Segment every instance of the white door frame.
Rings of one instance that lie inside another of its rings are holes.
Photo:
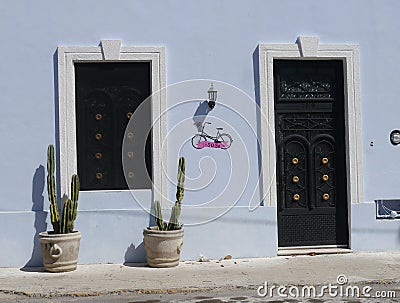
[[[262,176],[260,180],[263,191],[263,201],[266,206],[277,206],[277,191],[275,171],[276,164],[275,129],[273,63],[274,59],[322,60],[337,59],[343,60],[344,74],[345,132],[346,163],[349,223],[349,246],[350,244],[350,220],[351,204],[363,202],[362,154],[361,125],[360,86],[359,63],[359,45],[341,44],[319,44],[319,37],[299,37],[295,44],[259,44],[258,48],[260,95],[261,114],[269,124],[261,123]]]
[[[167,196],[167,178],[163,172],[167,163],[167,151],[165,139],[166,137],[166,122],[165,118],[166,100],[163,89],[166,85],[165,47],[143,47],[121,46],[121,40],[102,40],[99,46],[61,46],[57,48],[58,58],[58,86],[59,108],[59,130],[61,195],[69,194],[69,182],[71,175],[77,173],[76,117],[75,112],[75,75],[74,62],[130,62],[141,61],[151,62],[151,80],[152,106],[152,123],[153,127],[152,131],[153,169],[153,191],[154,199],[161,200],[161,196]]]

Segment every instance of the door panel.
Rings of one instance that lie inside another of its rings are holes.
[[[129,151],[130,164],[133,168],[128,171],[131,189],[151,189],[151,181],[147,176],[152,176],[152,165],[151,132],[147,133],[151,128],[151,107],[149,103],[143,102],[151,93],[151,66],[149,62],[120,62],[116,63],[108,62],[106,63],[75,63],[77,132],[78,166],[78,171],[81,181],[81,190],[113,190],[128,189],[122,165],[122,145],[126,128],[136,109],[140,106],[146,109],[142,111],[141,123],[137,123],[137,119],[131,123],[135,123],[130,139],[135,140],[136,148]]]
[[[277,166],[278,212],[278,241],[280,247],[291,246],[328,245],[348,245],[347,200],[344,123],[343,68],[343,62],[339,60],[320,61],[308,60],[274,60],[275,107]]]

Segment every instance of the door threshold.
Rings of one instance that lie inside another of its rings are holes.
[[[278,248],[278,252],[277,255],[280,256],[306,255],[329,254],[339,254],[350,253],[354,252],[351,249],[344,246],[309,246],[311,247],[304,246],[298,247],[284,247]]]

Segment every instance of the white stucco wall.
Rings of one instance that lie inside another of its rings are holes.
[[[396,109],[400,90],[398,75],[400,64],[396,59],[400,46],[398,37],[400,1],[395,0],[375,1],[371,0],[333,1],[303,0],[238,1],[220,0],[106,1],[86,0],[53,1],[1,0],[0,5],[0,32],[1,36],[0,59],[0,137],[1,170],[0,227],[0,244],[8,249],[0,257],[0,266],[22,266],[26,264],[40,264],[40,255],[34,245],[35,231],[46,229],[43,210],[48,207],[45,185],[46,146],[56,142],[57,127],[55,118],[57,109],[56,59],[55,52],[58,46],[95,46],[103,39],[121,39],[124,45],[137,46],[162,46],[166,47],[167,84],[193,79],[215,79],[235,86],[251,97],[255,97],[256,84],[253,53],[259,43],[294,43],[298,36],[319,36],[322,44],[359,44],[360,55],[363,152],[364,202],[371,202],[375,199],[400,198],[400,189],[397,176],[400,172],[399,147],[392,146],[388,139],[391,130],[400,128],[400,123]],[[124,257],[130,244],[140,246],[142,229],[149,221],[148,215],[133,203],[117,194],[119,200],[116,204],[109,196],[95,197],[99,204],[92,202],[86,205],[84,195],[79,203],[82,213],[77,222],[83,233],[81,262],[113,262],[139,260],[144,256],[132,250]],[[217,221],[187,229],[183,259],[195,258],[198,253],[207,254],[210,248],[200,251],[196,242],[208,246],[220,243],[223,238],[226,244],[208,255],[216,257],[226,251],[235,257],[273,255],[276,251],[276,221],[275,208],[260,208],[253,212],[248,211],[249,200],[258,200],[246,189],[236,204],[239,206]],[[400,249],[399,221],[376,221],[372,204],[352,206],[352,248],[361,250]],[[175,112],[166,118],[170,129],[182,118],[191,117],[197,108],[195,104],[175,108]],[[255,108],[243,106],[237,98],[225,101],[240,109],[252,125],[257,126]],[[250,160],[249,183],[256,184],[259,170],[256,150],[251,150]],[[87,243],[95,243],[104,238],[108,251],[101,256],[89,252]],[[211,191],[186,194],[188,202],[200,197],[206,200]],[[175,176],[177,155],[171,152],[168,160],[171,174]],[[234,115],[226,115],[218,103],[212,114],[235,120]],[[248,246],[234,245],[227,235],[230,230],[235,234],[235,241],[247,240]],[[197,157],[190,148],[181,152],[198,166]],[[170,137],[169,146],[180,145],[178,137]],[[111,241],[119,231],[124,235],[115,244]],[[254,138],[244,138],[244,145],[253,145]],[[233,128],[243,130],[246,126],[239,121]],[[168,198],[173,199],[174,188],[170,185]],[[370,227],[366,227],[362,217],[367,216]],[[219,237],[210,237],[217,230],[222,231]],[[17,236],[16,240],[8,235],[14,230]],[[254,231],[251,235],[243,233],[246,228]]]

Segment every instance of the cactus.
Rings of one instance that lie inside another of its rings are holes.
[[[177,181],[178,181],[177,185],[177,189],[176,196],[177,203],[181,204],[182,201],[184,196],[184,191],[185,171],[185,159],[184,157],[180,157],[178,167]]]
[[[47,172],[48,170],[47,183],[48,196],[50,203],[50,208],[51,222],[53,226],[53,231],[55,234],[64,233],[72,233],[74,229],[74,222],[77,216],[77,211],[79,192],[80,186],[79,179],[77,175],[73,175],[71,181],[71,199],[67,199],[64,203],[62,217],[62,221],[60,218],[60,214],[58,208],[56,190],[55,179],[54,174],[55,170],[54,149],[54,145],[49,145],[47,155]]]
[[[54,173],[55,169],[54,150],[54,146],[49,144],[47,154],[47,169],[48,173],[47,178],[47,184],[48,196],[50,203],[50,208],[51,222],[53,226],[54,233],[60,233],[60,217],[57,202],[55,184],[55,180]]]
[[[184,194],[185,169],[185,160],[184,156],[179,158],[177,181],[177,185],[176,200],[175,204],[172,209],[170,219],[168,224],[163,221],[162,216],[161,210],[161,206],[159,201],[155,201],[154,208],[155,206],[155,217],[157,225],[160,230],[177,230],[182,228],[182,224],[178,222],[181,211],[181,207]]]
[[[159,201],[155,201],[154,205],[155,211],[155,217],[156,223],[160,231],[166,230],[167,227],[165,222],[164,222],[162,217],[161,206]]]
[[[175,204],[172,209],[170,218],[168,226],[168,230],[173,230],[180,229],[182,226],[178,221],[181,212],[181,208],[182,202],[184,196],[184,192],[185,170],[185,158],[180,156],[179,160],[177,178],[178,183],[177,184],[176,200]]]
[[[74,221],[76,220],[77,216],[78,199],[79,197],[80,184],[78,175],[74,174],[72,177],[71,182],[71,197],[72,209],[71,207],[72,215],[70,225],[70,232],[73,232],[74,228]]]
[[[71,206],[72,202],[70,199],[67,199],[64,203],[62,216],[61,233],[69,233],[70,225],[71,214],[72,204]]]
[[[180,215],[181,209],[181,204],[177,202],[175,202],[175,204],[172,209],[169,223],[168,224],[167,230],[176,230],[181,228],[182,226],[178,221]]]

